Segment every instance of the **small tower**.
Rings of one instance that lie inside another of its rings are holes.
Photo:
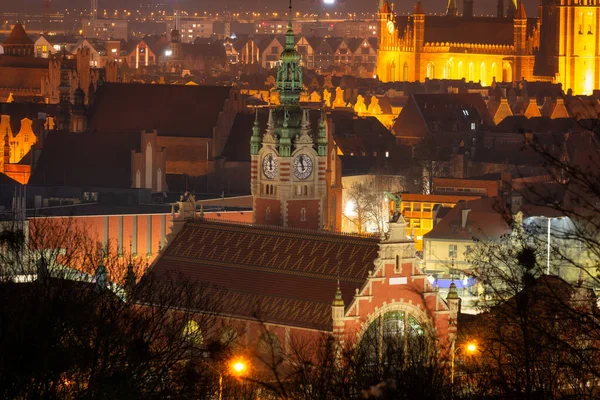
[[[332,305],[332,320],[333,334],[339,337],[343,335],[344,330],[344,326],[345,306],[339,284],[339,280]]]
[[[63,45],[63,54],[61,62],[60,75],[60,84],[58,88],[59,92],[59,114],[57,120],[58,129],[62,131],[69,131],[70,128],[71,102],[70,70],[67,65],[66,50],[66,46]]]
[[[452,343],[456,340],[458,314],[460,313],[461,300],[458,294],[456,285],[452,279],[446,299],[449,310],[449,338]]]
[[[95,272],[95,276],[94,276],[96,284],[97,289],[101,291],[102,290],[106,289],[108,286],[108,273],[106,268],[104,265],[104,259],[103,255],[101,255],[99,264]]]
[[[126,274],[124,280],[124,288],[127,296],[131,295],[135,287],[137,279],[134,270],[134,265],[133,267],[131,257],[128,265]]]
[[[180,62],[182,55],[182,49],[180,32],[178,28],[179,28],[176,23],[173,29],[170,34],[171,38],[170,44],[171,50],[171,60],[174,62]]]
[[[79,85],[73,96],[74,102],[73,106],[71,110],[71,132],[84,132],[87,128],[86,114],[85,99],[85,93]]]

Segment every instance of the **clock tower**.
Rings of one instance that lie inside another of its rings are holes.
[[[311,126],[309,110],[300,108],[299,100],[302,89],[302,71],[299,55],[294,46],[295,42],[292,27],[292,9],[290,0],[289,17],[284,50],[281,54],[276,86],[280,96],[280,105],[275,108],[270,108],[266,130],[262,136],[257,113],[251,138],[251,187],[253,198],[253,222],[258,224],[275,225],[308,229],[322,229],[326,223],[327,205],[327,184],[326,175],[328,147],[327,131],[323,112],[315,135]]]

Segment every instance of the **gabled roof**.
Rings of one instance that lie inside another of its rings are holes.
[[[23,27],[20,23],[16,23],[11,33],[7,39],[3,43],[3,45],[33,45],[34,43],[32,39],[28,36]]]
[[[154,129],[158,131],[159,136],[177,136],[211,138],[218,119],[231,92],[231,87],[180,85],[159,85],[132,83],[106,83],[100,87],[96,93],[94,104],[90,112],[89,128],[100,132],[113,133],[128,133]]]
[[[503,206],[502,199],[494,197],[486,197],[470,201],[461,201],[444,216],[424,238],[432,239],[472,240],[475,238],[479,240],[492,240],[497,239],[511,231],[502,213],[506,212]],[[471,210],[466,213],[466,219],[463,228],[463,210]]]
[[[456,94],[440,93],[430,94],[412,94],[396,121],[393,128],[396,135],[402,137],[423,137],[428,133],[430,124],[436,123],[440,132],[465,131],[471,131],[471,123],[481,123],[485,126],[493,126],[493,122],[482,96],[478,93],[460,93]]]
[[[378,255],[379,241],[373,238],[362,238],[318,231],[293,230],[284,228],[243,225],[217,222],[204,219],[189,220],[155,262],[149,273],[153,278],[176,277],[180,276],[185,280],[224,289],[226,294],[221,304],[221,312],[234,318],[257,319],[272,323],[323,330],[331,330],[331,307],[338,279],[345,305],[350,304],[356,289],[362,287]]]

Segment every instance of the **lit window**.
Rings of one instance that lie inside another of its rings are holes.
[[[471,123],[471,130],[474,131],[476,130],[476,123],[472,122],[474,123]]]
[[[385,153],[385,157],[388,158],[389,158],[389,151],[386,151]]]

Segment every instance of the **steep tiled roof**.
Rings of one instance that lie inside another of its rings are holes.
[[[16,23],[11,33],[8,38],[4,41],[3,45],[33,45],[34,43],[24,30],[23,26],[19,23]]]
[[[156,129],[160,136],[177,136],[209,138],[213,136],[213,130],[226,101],[230,95],[231,88],[227,87],[205,86],[105,83],[97,92],[89,123],[89,129],[109,133],[128,133]]]
[[[325,330],[331,329],[331,306],[338,278],[346,306],[350,303],[357,288],[362,286],[378,254],[378,240],[313,231],[292,230],[281,228],[231,224],[200,219],[186,222],[182,229],[159,257],[149,274],[159,279],[173,275],[226,290],[220,312],[234,317],[250,319],[259,318],[267,322]]]

